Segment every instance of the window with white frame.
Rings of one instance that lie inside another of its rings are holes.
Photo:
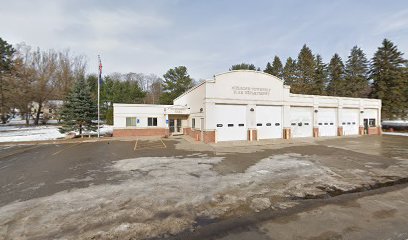
[[[157,126],[157,117],[148,117],[148,126]]]
[[[194,130],[195,126],[195,118],[192,118],[192,127]]]
[[[126,117],[126,127],[135,127],[136,125],[136,117]]]

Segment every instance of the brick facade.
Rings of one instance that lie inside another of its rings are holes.
[[[154,128],[146,129],[148,128],[144,129],[114,129],[113,132],[113,137],[128,137],[147,136],[158,136],[165,137],[169,136],[169,129],[163,128]]]
[[[283,139],[291,139],[291,128],[284,128],[283,131]]]
[[[341,125],[339,128],[338,126],[337,132],[337,136],[343,136],[343,128]]]
[[[257,129],[248,129],[247,136],[247,140],[250,141],[256,141],[258,140],[257,135]]]
[[[194,129],[188,128],[184,128],[183,130],[183,134],[189,136],[195,140],[198,141],[202,141],[206,143],[215,143],[215,131],[205,131],[201,134],[201,131],[201,130]],[[200,136],[203,135],[203,139],[202,140]]]
[[[215,132],[216,131],[204,131],[203,135],[204,143],[215,143],[215,137],[216,139]]]
[[[319,138],[319,128],[314,127],[313,130],[313,137],[317,138],[318,136]]]

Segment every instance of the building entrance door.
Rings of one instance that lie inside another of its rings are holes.
[[[180,119],[169,119],[169,129],[171,134],[173,135],[178,134],[182,134],[182,120]]]
[[[369,123],[369,119],[364,118],[366,119],[363,120],[364,126],[364,134],[368,134]]]

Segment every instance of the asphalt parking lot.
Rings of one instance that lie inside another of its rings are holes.
[[[309,228],[314,231],[296,232],[291,239],[340,239],[347,236],[357,239],[364,239],[370,231],[370,226],[355,222],[354,235],[348,235],[332,226],[329,234],[317,219],[317,208],[321,212],[337,211],[339,216],[344,216],[343,209],[322,209],[333,199],[344,197],[343,201],[366,201],[382,222],[374,222],[383,226],[406,220],[402,215],[408,215],[408,208],[398,208],[398,204],[408,203],[408,199],[390,203],[399,194],[404,196],[408,173],[408,138],[396,136],[372,136],[346,138],[308,139],[286,142],[269,141],[254,143],[236,143],[209,145],[194,142],[187,138],[106,140],[53,144],[21,145],[0,145],[0,238],[5,239],[139,239],[160,238],[183,239],[254,239],[283,239],[285,231],[290,232],[305,219],[316,219]],[[404,225],[393,224],[394,228],[389,228],[390,239],[398,239],[408,233]],[[379,201],[395,208],[385,210],[374,204]],[[276,227],[277,216],[291,219]],[[393,212],[386,222],[380,217],[387,214],[381,210]],[[368,196],[363,195],[377,190],[378,195]],[[289,218],[298,214],[305,214],[300,217]],[[352,225],[343,227],[354,229]],[[243,222],[247,227],[242,230]]]

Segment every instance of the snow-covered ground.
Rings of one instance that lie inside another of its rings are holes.
[[[22,126],[16,125],[18,126],[5,125],[7,126],[0,126],[0,142],[13,142],[32,141],[53,140],[63,138],[65,137],[65,134],[61,134],[58,130],[58,126],[54,125],[36,126]],[[100,131],[101,135],[112,133],[113,129],[113,126],[103,125]],[[91,135],[96,135],[96,132],[90,132]],[[89,134],[88,132],[84,134]]]

